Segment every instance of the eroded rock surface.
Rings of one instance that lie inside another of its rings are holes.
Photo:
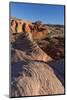
[[[64,92],[64,88],[62,84],[59,80],[50,66],[43,62],[35,61],[30,61],[22,62],[23,61],[15,63],[11,66],[13,67],[12,74],[13,76],[12,77],[16,78],[13,84],[12,85],[11,95],[12,97],[25,96],[29,96],[40,95],[44,95],[59,94],[63,94]],[[21,71],[19,70],[20,68],[21,70]],[[16,76],[15,74],[16,71]],[[18,71],[17,69],[18,67]]]
[[[54,47],[50,48],[50,50],[47,49],[48,45],[50,45],[51,41],[46,41],[42,44],[44,45],[40,45],[41,42],[44,42],[40,40],[43,39],[42,36],[44,36],[44,38],[45,40],[46,35],[48,32],[48,28],[41,23],[42,22],[33,23],[20,20],[16,19],[12,19],[10,20],[14,22],[11,23],[10,35],[11,33],[11,83],[11,97],[26,96],[44,95],[59,94],[64,94],[64,64],[64,60],[60,59],[55,59],[54,55],[51,51],[51,54],[50,51]],[[54,41],[52,39],[52,42],[58,43],[59,42],[56,40]],[[41,34],[42,35],[38,35],[37,37],[37,34]],[[36,32],[38,33],[36,34],[35,34]],[[46,52],[47,50],[49,51],[47,52]],[[37,32],[42,32],[40,33]],[[57,60],[59,61],[56,61]],[[42,34],[43,33],[43,35]]]

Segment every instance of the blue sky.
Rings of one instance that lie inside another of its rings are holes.
[[[44,23],[49,24],[60,24],[64,25],[64,6],[62,5],[56,5],[58,6],[54,5],[42,4],[37,4],[23,3],[17,3],[13,2],[11,3],[10,4],[10,8],[11,16],[23,19],[29,20],[34,22],[40,20]]]

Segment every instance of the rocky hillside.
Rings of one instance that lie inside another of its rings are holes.
[[[42,23],[41,21],[33,22],[28,21],[19,19],[12,17],[10,20],[10,31],[11,49],[11,77],[10,86],[11,90],[10,93],[10,97],[27,96],[44,95],[60,94],[64,94],[64,26],[48,25]]]

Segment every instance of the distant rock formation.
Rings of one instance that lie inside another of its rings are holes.
[[[22,20],[14,18],[15,19],[11,19],[11,31],[14,33],[18,32],[16,33],[25,32],[29,33],[30,31],[31,35],[32,33],[33,39],[38,39],[38,40],[42,39],[46,37],[49,31],[46,25],[42,25],[44,24],[39,21],[34,23],[27,21]]]

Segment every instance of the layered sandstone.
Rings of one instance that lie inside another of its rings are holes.
[[[46,41],[47,39],[48,34],[52,31],[49,32],[49,27],[46,25],[42,25],[44,24],[40,22],[34,23],[33,23],[29,21],[22,20],[20,19],[12,18],[11,21],[10,25],[11,43],[11,78],[10,82],[11,86],[11,93],[10,97],[27,96],[44,95],[62,94],[64,94],[64,72],[64,60],[61,59],[57,61],[56,62],[55,57],[53,57],[54,54],[52,53],[51,55],[49,50],[47,48],[50,43],[50,41],[45,42],[43,44],[43,47],[41,47],[42,45],[40,45],[41,41],[42,43],[46,37]],[[49,52],[46,52],[46,48],[48,50]],[[53,46],[51,49],[52,50]],[[57,43],[56,41],[55,43]],[[44,46],[44,50],[43,48]],[[39,42],[40,40],[40,43]]]

